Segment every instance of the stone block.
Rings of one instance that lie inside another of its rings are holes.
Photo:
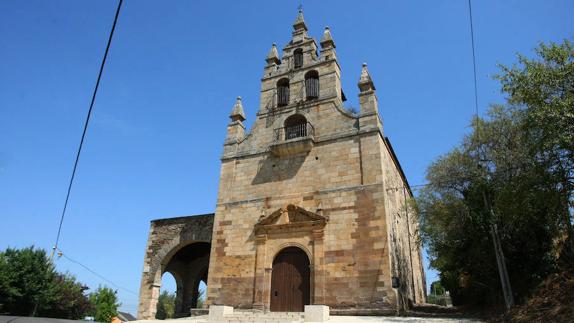
[[[329,306],[323,305],[305,305],[304,310],[304,321],[307,322],[324,322],[329,320]]]
[[[209,308],[209,319],[212,320],[222,319],[225,315],[232,315],[234,310],[233,307],[230,306],[212,305]]]

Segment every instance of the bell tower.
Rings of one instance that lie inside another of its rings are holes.
[[[326,27],[321,42],[321,55],[318,54],[317,44],[313,38],[309,37],[302,10],[300,10],[294,23],[291,41],[283,47],[281,59],[275,44],[273,44],[266,60],[262,82],[260,105],[260,113],[267,113],[277,107],[310,104],[309,99],[326,99],[337,100],[340,106],[344,97],[341,90],[340,75],[340,69],[336,59],[335,50],[335,45],[328,27]],[[311,77],[321,81],[314,91],[312,85],[313,81],[305,82]]]

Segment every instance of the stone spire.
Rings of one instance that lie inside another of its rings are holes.
[[[277,64],[277,66],[280,62],[278,51],[275,43],[273,43],[271,48],[266,58],[266,62],[270,65],[273,64]]]
[[[360,90],[359,97],[360,110],[359,127],[365,131],[378,129],[382,135],[383,131],[382,123],[379,116],[378,105],[378,101],[376,96],[375,87],[367,68],[367,64],[363,63],[361,74],[358,84]]]
[[[323,34],[320,40],[320,44],[322,49],[324,49],[335,48],[335,44],[332,37],[330,30],[331,29],[327,26],[325,29]]]
[[[245,130],[245,126],[243,125],[243,121],[246,120],[242,104],[242,100],[240,96],[238,96],[235,103],[229,116],[231,120],[227,127],[227,134],[224,145],[225,146],[233,145],[239,142],[244,138]]]
[[[242,121],[246,120],[242,104],[242,97],[238,96],[234,105],[231,112],[230,117],[232,121],[233,122],[238,121],[242,122]]]
[[[293,26],[296,32],[297,31],[303,29],[306,31],[308,30],[304,20],[303,14],[303,10],[301,9],[299,9],[297,17],[293,25]]]
[[[323,34],[320,40],[321,50],[321,56],[323,60],[327,60],[336,59],[335,43],[334,42],[330,31],[330,27],[326,26]]]
[[[292,43],[299,43],[307,39],[308,38],[307,31],[308,30],[304,20],[302,8],[301,10],[300,8],[296,19],[293,25],[294,30],[292,33]]]
[[[360,78],[358,84],[358,86],[361,92],[365,92],[373,90],[375,90],[375,87],[373,82],[368,71],[366,63],[363,63]]]

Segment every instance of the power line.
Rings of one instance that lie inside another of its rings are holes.
[[[65,216],[70,195],[76,172],[84,141],[97,93],[102,75],[115,29],[119,15],[123,0],[119,0],[113,23],[103,58],[100,67],[99,72],[93,93],[91,101],[85,122],[79,146],[77,152],[73,169],[69,183],[65,200],[64,206],[62,211],[58,229],[55,243],[50,257],[50,261],[53,259],[54,253],[58,247],[60,237],[63,223]]]
[[[478,101],[477,80],[476,57],[475,52],[474,31],[473,24],[471,0],[468,0],[469,16],[470,29],[471,35],[472,57],[473,64],[474,86],[475,109],[475,116],[478,121],[479,112],[478,103]]]
[[[139,296],[137,293],[131,290],[121,286],[115,283],[109,279],[98,273],[82,263],[66,255],[62,250],[58,249],[58,256],[64,257],[65,259],[82,267],[94,275],[108,283],[117,288],[125,291],[134,295]]]
[[[491,223],[491,232],[500,279],[502,289],[506,307],[509,309],[513,306],[514,302],[511,285],[508,274],[505,262],[505,259],[498,233],[496,223]],[[480,142],[479,119],[477,81],[474,34],[472,9],[471,0],[468,0],[469,18],[471,37],[472,53],[474,80],[475,112],[476,132],[477,141]],[[494,219],[495,214],[491,204],[488,200],[486,192],[483,190],[483,197],[486,208]],[[477,164],[480,168],[481,157],[480,159],[480,151],[477,154]]]

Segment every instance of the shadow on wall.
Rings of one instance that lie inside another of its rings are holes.
[[[252,185],[262,184],[281,181],[293,178],[298,172],[309,154],[307,153],[297,154],[299,155],[285,156],[280,158],[272,156],[271,155],[259,161],[258,169],[256,175],[252,181]]]

